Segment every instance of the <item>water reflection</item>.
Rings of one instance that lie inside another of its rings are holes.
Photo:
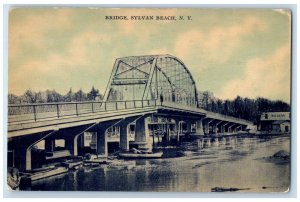
[[[241,137],[233,136],[231,137],[205,138],[189,142],[182,142],[177,149],[165,149],[169,152],[184,152],[182,157],[147,160],[118,160],[110,165],[95,168],[91,167],[85,167],[75,171],[62,175],[34,182],[28,189],[35,190],[61,190],[104,191],[183,191],[210,192],[212,187],[226,187],[251,188],[243,191],[257,192],[284,191],[288,189],[289,183],[289,164],[276,164],[269,162],[258,160],[272,155],[279,150],[290,151],[290,137]],[[262,187],[274,187],[267,189]]]

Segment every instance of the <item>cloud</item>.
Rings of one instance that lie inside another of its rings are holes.
[[[76,88],[90,88],[93,84],[86,84],[91,80],[82,80],[86,77],[90,78],[89,75],[95,75],[95,72],[104,70],[99,67],[100,63],[99,60],[105,60],[105,54],[100,52],[99,45],[107,43],[110,43],[110,37],[107,35],[99,34],[92,32],[83,32],[73,37],[66,48],[66,53],[60,53],[50,52],[46,55],[42,57],[24,60],[17,68],[10,68],[9,77],[9,87],[10,91],[17,94],[21,94],[25,91],[24,86],[36,91],[48,89],[50,84],[55,87],[55,89],[61,92],[67,89],[62,90],[62,88],[69,88],[69,86]],[[60,84],[63,80],[64,85]],[[73,82],[77,80],[81,82]]]
[[[265,31],[267,28],[267,24],[261,20],[257,18],[253,17],[248,17],[241,22],[237,22],[229,26],[216,26],[208,31],[197,29],[191,30],[183,33],[177,38],[175,46],[175,51],[179,58],[188,59],[192,55],[198,58],[200,57],[206,60],[215,62],[222,63],[226,62],[231,56],[235,49],[240,46],[242,41],[242,36],[249,35],[256,31]]]
[[[250,60],[246,62],[245,67],[244,74],[238,79],[233,80],[224,85],[224,86],[216,96],[223,99],[232,99],[239,95],[243,97],[255,98],[259,96],[265,97],[271,99],[280,99],[290,103],[290,44],[286,44],[277,49],[272,55],[264,57],[257,57]]]
[[[11,10],[9,18],[9,92],[20,94],[29,88],[35,90],[54,89],[60,92],[65,92],[70,86],[74,90],[80,88],[84,90],[94,85],[98,88],[105,88],[107,81],[116,58],[132,55],[157,54],[171,54],[181,59],[189,68],[197,82],[202,87],[215,92],[228,80],[228,73],[221,79],[217,79],[219,72],[224,73],[234,65],[246,60],[250,57],[261,56],[269,52],[269,49],[275,49],[287,38],[282,35],[286,31],[281,27],[286,25],[285,21],[279,21],[273,18],[282,18],[281,14],[274,15],[274,12],[267,12],[242,10],[238,12],[225,12],[213,10],[199,9],[102,9],[68,8],[58,9],[28,8]],[[174,15],[193,16],[193,21],[176,22],[172,21],[105,21],[105,15],[145,15]],[[264,46],[260,45],[261,37],[271,39],[266,41]],[[209,80],[210,74],[215,76],[213,80]],[[275,31],[281,28],[282,32]]]
[[[9,20],[9,57],[12,58],[19,54],[22,49],[22,46],[26,45],[30,45],[31,48],[40,46],[43,42],[47,33],[51,30],[68,30],[73,26],[70,20],[70,18],[74,12],[70,9],[54,9],[46,10],[42,13],[36,14],[27,14],[21,15],[19,14],[26,11],[26,9],[13,9],[10,11]],[[54,20],[58,18],[60,20]]]

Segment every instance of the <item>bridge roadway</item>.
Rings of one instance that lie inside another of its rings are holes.
[[[154,100],[148,101],[130,101],[96,102],[61,103],[49,103],[18,105],[10,105],[8,115],[8,137],[10,138],[53,130],[103,122],[118,119],[125,119],[129,117],[151,114],[163,114],[167,116],[175,116],[173,115],[181,116],[185,113],[188,117],[192,116],[199,119],[202,118],[209,120],[223,121],[224,122],[238,124],[245,126],[252,125],[250,121],[211,112],[199,108],[168,102],[161,103]],[[67,108],[70,110],[61,110],[63,106],[76,105],[75,109]],[[102,105],[98,110],[93,106],[101,104]],[[53,110],[46,109],[45,106],[50,106]],[[37,110],[40,106],[45,111]]]
[[[135,125],[135,142],[142,149],[148,147],[147,138],[149,135],[147,124],[145,121],[147,117],[156,116],[174,120],[175,128],[177,134],[181,133],[179,124],[183,122],[187,124],[187,132],[191,132],[192,124],[196,125],[196,130],[193,135],[229,133],[245,130],[253,124],[248,121],[215,113],[209,112],[199,108],[180,104],[167,102],[161,103],[156,100],[135,100],[131,101],[92,102],[64,103],[56,103],[20,105],[10,105],[8,108],[8,149],[14,151],[14,156],[18,156],[14,164],[21,170],[32,170],[31,150],[35,144],[45,139],[45,150],[50,152],[54,150],[54,139],[64,139],[66,149],[69,150],[71,155],[78,155],[78,148],[81,143],[78,137],[85,132],[96,132],[97,136],[97,154],[107,154],[107,139],[106,134],[108,129],[114,126],[120,126],[120,149],[125,150],[129,150],[128,125],[134,123]],[[165,135],[169,136],[168,131]]]

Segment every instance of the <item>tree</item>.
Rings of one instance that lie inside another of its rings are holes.
[[[52,102],[62,102],[63,100],[63,96],[55,91],[56,90],[49,91],[51,90],[47,90],[46,92],[47,102],[51,103]]]
[[[39,93],[35,93],[35,99],[36,103],[45,103],[46,101],[46,100],[43,96],[41,91],[37,92]]]
[[[70,102],[75,101],[75,96],[72,90],[72,89],[71,87],[69,91],[64,97],[64,101],[66,102]]]
[[[86,101],[87,100],[86,95],[81,89],[79,91],[75,93],[75,100],[78,102],[82,101]]]
[[[28,103],[35,103],[36,101],[35,93],[33,92],[29,89],[28,90],[27,89],[23,95],[23,102]]]
[[[20,100],[19,96],[12,94],[9,93],[8,96],[8,104],[20,104],[21,100]]]
[[[87,95],[87,99],[92,101],[96,100],[96,97],[99,96],[99,90],[96,90],[94,87],[93,85],[91,90]]]

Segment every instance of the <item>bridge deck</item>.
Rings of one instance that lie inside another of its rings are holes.
[[[178,114],[183,113],[199,117],[203,117],[245,125],[253,124],[251,122],[244,120],[215,113],[206,111],[196,107],[178,104],[169,102],[159,103],[155,100],[146,100],[140,101],[134,100],[136,101],[96,102],[68,103],[55,103],[23,105],[13,105],[9,106],[8,127],[9,137],[19,136],[23,135],[64,128],[90,124],[112,120],[120,119],[135,116],[140,116],[148,114],[156,113],[161,110],[167,110],[172,112],[172,114]]]

